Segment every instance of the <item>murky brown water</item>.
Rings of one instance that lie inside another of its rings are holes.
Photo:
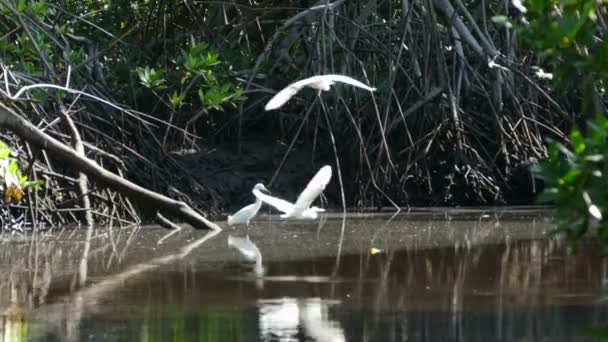
[[[543,211],[514,210],[510,211],[440,211],[404,214],[390,219],[390,215],[350,215],[344,220],[340,215],[332,214],[315,223],[279,223],[275,217],[261,217],[249,230],[249,236],[262,253],[265,276],[258,277],[235,249],[226,247],[228,235],[245,237],[246,229],[228,230],[214,236],[186,229],[159,245],[156,241],[168,231],[158,228],[146,228],[137,231],[98,229],[91,240],[88,259],[83,263],[84,233],[66,231],[32,240],[6,237],[0,249],[0,263],[4,276],[0,286],[0,303],[3,312],[2,333],[5,341],[84,341],[511,341],[554,341],[593,340],[585,335],[586,327],[608,323],[608,305],[602,301],[608,282],[608,260],[598,245],[585,242],[577,252],[569,251],[565,242],[542,237],[551,227],[545,223]],[[382,251],[371,255],[371,247]]]

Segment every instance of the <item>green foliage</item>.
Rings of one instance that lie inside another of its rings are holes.
[[[585,330],[586,335],[589,336],[594,337],[599,341],[604,342],[608,342],[608,326],[603,325],[605,326],[598,326],[590,327]]]
[[[145,0],[131,1],[122,0],[78,1],[66,1],[58,4],[44,0],[14,0],[0,3],[0,36],[4,37],[0,42],[0,61],[12,70],[24,73],[35,79],[44,79],[52,75],[62,75],[61,79],[53,79],[48,83],[63,83],[68,64],[72,66],[74,84],[84,81],[79,76],[85,75],[84,82],[97,83],[110,88],[116,101],[125,104],[132,100],[130,104],[138,109],[165,119],[168,112],[182,112],[173,124],[178,126],[187,122],[191,115],[200,111],[223,110],[229,105],[233,106],[246,99],[234,81],[233,64],[250,60],[236,46],[237,54],[227,44],[218,49],[191,35],[192,29],[201,19],[191,6],[182,3],[166,7],[162,2]],[[47,91],[29,92],[34,99],[44,104],[47,99]],[[162,37],[157,25],[161,16],[165,26],[175,30]],[[231,60],[224,58],[224,51],[230,56]],[[168,35],[178,38],[167,39]],[[157,100],[150,102],[150,96]]]
[[[541,62],[554,71],[555,84],[558,88],[581,96],[580,113],[588,112],[596,89],[600,90],[599,95],[607,99],[604,89],[608,82],[608,41],[599,27],[596,13],[605,13],[607,3],[603,1],[587,0],[528,0],[526,19],[517,29],[524,44],[540,52]],[[608,121],[603,113],[598,113],[593,120],[587,121],[584,132],[574,127],[569,134],[569,145],[556,141],[548,141],[548,160],[540,163],[532,168],[533,172],[545,181],[545,188],[538,201],[557,205],[556,220],[558,224],[557,232],[565,234],[569,240],[574,242],[591,231],[603,240],[608,241],[608,156]]]
[[[155,90],[159,90],[166,89],[165,85],[166,81],[163,77],[163,73],[162,70],[157,70],[153,68],[147,66],[143,68],[140,67],[136,69],[140,80],[141,84],[146,87]]]
[[[172,63],[166,74],[159,70],[148,66],[136,68],[140,81],[143,86],[156,92],[163,91],[159,96],[165,96],[174,109],[189,105],[190,109],[198,107],[206,111],[212,109],[221,111],[224,104],[230,104],[234,106],[239,102],[247,99],[241,94],[241,90],[230,81],[229,72],[226,62],[220,60],[219,54],[213,52],[205,42],[197,42],[191,36],[189,49],[182,49]]]
[[[571,241],[575,241],[589,231],[591,227],[597,228],[597,235],[604,240],[608,240],[608,220],[603,219],[608,213],[608,149],[608,121],[603,115],[599,115],[587,124],[588,131],[585,136],[576,128],[570,133],[571,149],[556,141],[550,141],[548,147],[549,159],[533,167],[533,171],[545,181],[545,189],[538,199],[543,202],[556,204],[559,209],[556,215],[557,222],[559,226],[558,231],[564,233]]]
[[[4,188],[3,186],[5,202],[9,203],[14,198],[18,203],[23,199],[24,193],[24,189],[30,188],[37,189],[45,183],[41,180],[29,181],[27,176],[22,174],[18,164],[17,160],[11,157],[12,151],[6,143],[0,141],[0,176],[3,180],[4,184]]]
[[[593,86],[599,89],[605,88],[608,84],[608,42],[597,21],[597,13],[605,13],[607,9],[607,1],[585,0],[528,0],[528,11],[526,15],[527,24],[519,26],[518,31],[522,41],[525,45],[538,51],[544,63],[548,64],[556,76],[557,85],[563,89],[571,89],[580,91],[584,101],[584,110],[590,103]]]

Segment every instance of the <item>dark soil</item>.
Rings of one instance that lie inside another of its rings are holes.
[[[213,204],[193,203],[199,207],[213,207],[213,216],[221,217],[221,213],[231,212],[254,201],[254,197],[251,190],[256,183],[263,182],[274,195],[290,201],[295,201],[300,192],[304,189],[310,179],[321,166],[328,164],[334,168],[332,180],[324,193],[330,208],[341,208],[341,199],[338,176],[333,155],[322,155],[318,150],[314,151],[306,144],[295,144],[275,180],[271,183],[272,178],[289,146],[281,142],[269,143],[251,140],[243,143],[241,153],[238,153],[238,147],[234,143],[205,148],[197,153],[171,154],[184,168],[184,174],[206,187],[212,192]],[[416,186],[415,180],[407,187],[407,191],[384,189],[399,206],[477,205],[532,204],[534,196],[532,180],[526,168],[521,168],[503,188],[502,197],[492,202],[482,203],[461,196],[467,192],[467,184],[459,184],[450,203],[446,201],[444,193],[426,193],[421,186]],[[349,173],[348,162],[341,159],[347,207],[369,206],[370,202],[375,207],[386,206],[390,204],[384,200],[378,192],[370,186],[362,193],[359,188],[359,180]],[[181,188],[184,193],[195,202],[211,200],[207,197],[197,196],[195,189]],[[362,197],[375,198],[376,202],[362,201]],[[437,176],[436,185],[444,180]]]
[[[288,146],[279,142],[271,144],[252,141],[248,141],[242,144],[242,149],[239,155],[237,145],[227,144],[205,149],[197,153],[174,155],[174,157],[196,181],[213,190],[217,196],[218,201],[217,206],[220,211],[231,211],[254,201],[254,197],[251,191],[254,185],[259,182],[264,183],[274,195],[290,201],[294,201],[307,184],[310,179],[321,166],[328,164],[334,166],[334,174],[331,182],[327,189],[329,201],[339,203],[339,187],[333,159],[325,160],[313,156],[313,151],[303,146],[294,146],[275,180],[270,183],[274,174],[279,167]]]

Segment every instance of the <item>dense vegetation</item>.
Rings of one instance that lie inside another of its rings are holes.
[[[524,42],[538,51],[544,63],[555,72],[555,88],[572,95],[570,99],[580,115],[574,117],[576,123],[566,140],[549,139],[549,158],[533,168],[545,182],[545,188],[540,198],[543,202],[556,204],[558,208],[556,217],[559,224],[559,232],[563,232],[572,241],[576,241],[588,232],[598,235],[604,241],[608,240],[608,222],[604,219],[608,209],[608,120],[605,116],[608,97],[605,87],[608,83],[608,47],[606,17],[607,8],[606,3],[587,0],[574,0],[561,3],[542,1],[529,1],[528,25],[521,25]]]
[[[2,77],[2,102],[59,140],[76,147],[80,141],[87,156],[106,168],[149,188],[190,203],[211,215],[245,198],[222,190],[222,177],[200,176],[194,157],[218,146],[227,146],[234,154],[245,153],[247,144],[290,145],[285,153],[304,155],[309,164],[340,162],[347,204],[364,206],[420,204],[531,203],[536,184],[527,169],[530,165],[547,157],[545,136],[567,143],[567,132],[573,124],[586,121],[605,100],[602,83],[597,83],[594,75],[605,74],[601,61],[606,60],[604,35],[605,5],[590,1],[567,3],[564,21],[553,27],[549,0],[531,1],[528,14],[505,2],[421,1],[335,1],[328,5],[307,1],[213,2],[111,1],[65,1],[61,3],[21,0],[0,0],[0,61],[5,68]],[[28,177],[47,181],[42,192],[34,198],[45,223],[78,221],[80,212],[58,209],[79,207],[85,191],[78,191],[77,173],[7,131],[2,136],[28,165]],[[374,94],[341,87],[316,99],[314,92],[304,92],[280,111],[264,112],[262,106],[274,92],[297,78],[326,73],[346,74],[379,88]],[[126,223],[139,221],[139,205],[91,180],[92,205],[97,219]],[[23,86],[40,83],[66,84],[102,99],[106,103],[68,92],[39,88],[24,92],[18,100],[9,99]],[[567,59],[580,54],[582,38],[597,59],[588,63],[595,73],[582,72],[579,66],[586,61]],[[555,80],[548,79],[541,69],[555,72]],[[280,166],[281,156],[272,160],[271,170]],[[242,193],[247,193],[248,183],[239,185]],[[571,79],[571,84],[554,84]],[[338,195],[328,196],[337,203]]]

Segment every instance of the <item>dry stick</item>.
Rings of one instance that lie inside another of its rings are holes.
[[[293,147],[301,131],[314,107],[314,103],[316,102],[319,97],[315,97],[315,99],[310,105],[304,117],[293,138],[279,165],[267,186],[271,186],[278,175],[287,158]]]
[[[431,101],[436,97],[440,95],[444,90],[440,87],[435,87],[430,90],[425,96],[424,98],[420,100],[415,103],[405,111],[402,116],[396,118],[388,124],[386,131],[387,134],[390,134],[399,124],[401,120],[405,120],[405,118],[414,112],[419,109],[427,103]]]
[[[343,217],[342,221],[340,238],[339,242],[337,255],[336,258],[336,262],[332,276],[336,275],[339,267],[341,252],[343,241],[345,229],[346,221],[346,205],[344,189],[339,159],[334,135],[331,127],[331,123],[325,106],[323,102],[320,98],[321,94],[321,90],[319,90],[317,96],[320,100],[321,105],[324,116],[329,132],[332,144],[332,148],[334,152],[334,154],[340,187],[342,204],[343,210]]]
[[[91,210],[91,204],[88,187],[88,179],[85,173],[79,172],[78,181],[78,187],[82,201],[83,208],[85,209],[85,221],[87,225],[87,239],[89,235],[94,224],[93,216]],[[62,108],[61,111],[68,125],[74,146],[73,147],[77,153],[86,158],[86,155],[83,143],[79,132],[69,114],[69,111],[73,104],[78,100],[79,96],[77,96],[71,104],[69,109]]]
[[[84,247],[80,261],[80,268],[81,272],[79,272],[78,285],[80,287],[84,286],[86,281],[87,263],[91,246],[90,240],[93,235],[93,227],[94,223],[93,218],[93,214],[91,211],[91,200],[89,197],[89,188],[87,175],[82,172],[78,172],[78,190],[82,198],[82,205],[85,211],[84,213],[85,221],[87,225],[87,232]],[[68,112],[70,109],[62,109],[61,111],[70,129],[70,131],[74,145],[74,151],[86,159],[84,148],[80,134]],[[77,97],[72,104],[76,103],[78,99]]]
[[[107,100],[97,96],[81,91],[70,88],[65,86],[61,86],[53,84],[44,84],[44,83],[25,86],[19,89],[15,95],[11,95],[10,93],[8,81],[8,70],[3,66],[2,66],[5,79],[5,90],[6,96],[13,100],[18,100],[23,93],[32,89],[43,88],[47,88],[59,90],[74,94],[78,94],[100,102],[113,108],[145,124],[145,128],[154,123],[145,120],[147,119],[167,125],[177,130],[182,131],[186,134],[189,133],[174,125],[168,123],[151,115],[131,110],[126,109]]]
[[[448,0],[433,0],[434,5],[442,12],[453,27],[457,30],[464,41],[480,56],[485,58],[484,50],[479,43],[473,36],[471,32],[457,14],[455,10],[451,4]]]
[[[93,161],[79,154],[64,144],[43,132],[2,103],[0,103],[0,126],[6,127],[12,130],[23,139],[35,145],[52,153],[54,157],[64,162],[68,165],[114,190],[139,200],[142,206],[172,214],[184,220],[195,228],[221,230],[219,226],[205,218],[185,203],[146,189],[119,176],[103,168]]]
[[[473,28],[473,31],[477,34],[482,46],[486,52],[490,57],[494,58],[498,53],[495,46],[481,30],[477,24],[475,20],[468,10],[464,3],[460,0],[455,0],[461,12],[463,13],[467,20]]]
[[[250,86],[262,63],[272,47],[273,44],[284,31],[295,22],[303,18],[313,12],[324,9],[327,7],[332,8],[336,7],[342,4],[346,0],[338,0],[328,4],[320,5],[311,7],[297,14],[283,23],[279,29],[278,28],[264,48],[263,52],[259,55],[248,79],[244,91],[249,90]],[[239,106],[238,133],[238,152],[241,153],[241,143],[243,118],[243,102]]]
[[[374,188],[384,196],[391,204],[397,210],[397,214],[402,209],[379,187],[375,180],[375,175],[374,175],[367,151],[367,147],[363,138],[363,136],[350,110],[342,98],[341,101],[346,111],[347,115],[351,122],[358,136],[360,141],[363,148],[364,159],[365,159],[369,174],[370,174],[370,179]],[[408,206],[409,209],[409,203]]]
[[[380,130],[380,134],[382,142],[384,148],[386,153],[388,162],[392,169],[396,172],[396,168],[392,160],[390,149],[387,142],[385,130],[386,120],[383,122],[380,115],[380,111],[375,97],[373,93],[371,93],[372,101],[375,110],[377,122]],[[334,30],[329,28],[330,34],[331,32],[340,46],[348,51],[346,47],[340,40]],[[365,79],[369,84],[369,78],[365,69],[363,65],[363,62],[357,59],[357,60],[361,67]],[[379,155],[381,155],[383,151],[381,149]],[[380,161],[380,157],[378,157],[378,161]],[[388,110],[386,114],[388,116]]]

